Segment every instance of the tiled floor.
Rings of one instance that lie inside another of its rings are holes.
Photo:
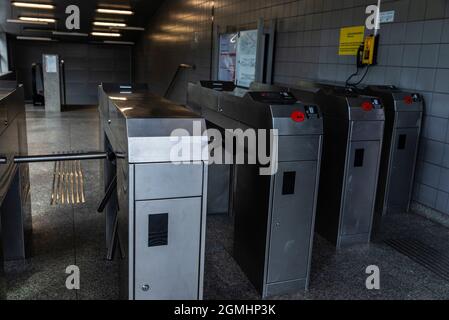
[[[118,298],[117,279],[117,264],[105,261],[104,217],[96,212],[96,207],[102,196],[100,189],[100,163],[95,161],[83,163],[86,176],[86,188],[87,204],[82,206],[50,206],[53,164],[32,164],[31,169],[32,201],[34,233],[32,247],[32,257],[23,264],[9,264],[7,277],[8,299],[114,299]],[[407,238],[417,239],[443,252],[449,252],[449,230],[419,216],[403,214],[389,217],[382,224],[382,231],[370,246],[360,246],[338,251],[317,235],[314,247],[310,290],[306,293],[276,298],[281,299],[449,299],[449,284],[423,267],[382,243],[384,239]],[[68,112],[58,115],[47,115],[40,110],[29,107],[28,112],[28,129],[30,154],[36,154],[75,151],[89,151],[98,150],[99,133],[96,109]],[[205,299],[259,299],[257,293],[232,258],[232,220],[223,216],[211,216],[208,221],[205,291]],[[81,272],[81,290],[76,292],[65,289],[65,268],[70,265],[78,265]],[[381,291],[368,291],[365,286],[366,275],[365,270],[368,265],[378,265],[381,271]]]

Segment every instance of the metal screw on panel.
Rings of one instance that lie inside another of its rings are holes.
[[[111,124],[113,122],[110,120],[108,120],[108,124]]]
[[[147,284],[146,284],[142,286],[142,291],[147,292],[150,290],[150,286]]]

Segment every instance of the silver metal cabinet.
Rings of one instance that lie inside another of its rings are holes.
[[[207,165],[208,159],[207,152],[202,152],[208,145],[207,137],[203,135],[205,131],[205,121],[197,115],[185,108],[148,92],[146,86],[103,84],[99,89],[103,141],[106,149],[118,155],[116,160],[105,166],[105,184],[110,183],[116,175],[117,181],[117,193],[114,200],[110,201],[106,221],[110,233],[107,238],[108,246],[113,235],[115,217],[117,216],[119,243],[124,255],[120,266],[121,298],[139,300],[184,299],[191,300],[202,299],[203,289],[207,186],[208,169]],[[180,140],[189,151],[181,155],[180,163],[174,163],[171,152]],[[174,134],[172,130],[183,129],[186,135]],[[199,127],[199,134],[194,129],[194,123]]]
[[[380,99],[374,96],[360,95],[342,88],[329,85],[309,84],[303,82],[296,88],[291,91],[301,99],[316,101],[322,108],[324,115],[324,142],[316,227],[317,232],[339,247],[370,242],[373,220],[383,138],[385,117],[384,108]]]
[[[6,292],[7,292],[6,288],[6,284],[4,272],[4,264],[3,251],[2,234],[2,230],[1,215],[0,218],[0,300],[6,300]]]
[[[391,86],[370,86],[363,89],[362,92],[379,97],[383,102],[385,109],[385,130],[382,153],[381,165],[378,189],[376,203],[376,216],[379,217],[389,213],[404,213],[409,211],[410,207],[421,129],[424,106],[424,101],[421,95],[409,92],[405,92]]]
[[[235,217],[234,240],[234,258],[264,298],[271,296],[301,291],[308,287],[312,244],[321,153],[323,127],[321,110],[317,105],[300,103],[294,96],[284,91],[252,91],[246,92],[239,90],[231,92],[221,88],[218,83],[212,85],[204,83],[189,84],[188,105],[197,110],[210,122],[222,129],[274,129],[278,130],[279,145],[278,160],[279,169],[273,176],[260,175],[261,163],[253,164],[235,165],[232,170],[233,174],[231,181],[232,194],[230,210]],[[294,121],[292,117],[296,112],[305,117],[300,121]]]
[[[28,150],[27,141],[26,120],[23,87],[18,85],[12,81],[0,81],[0,116],[1,120],[0,137],[0,155],[8,159],[8,163],[0,165],[0,207],[2,223],[3,253],[3,258],[8,261],[25,259],[28,252],[28,245],[32,230],[31,212],[29,170],[28,164],[14,164],[13,157],[17,155],[26,155]]]

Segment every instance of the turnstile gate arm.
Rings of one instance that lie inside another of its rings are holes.
[[[106,191],[105,195],[100,204],[97,210],[98,213],[103,213],[113,193],[117,188],[117,176],[116,174],[110,183]]]
[[[108,248],[107,255],[106,259],[109,261],[113,260],[117,245],[119,246],[121,256],[122,260],[124,258],[124,254],[119,235],[118,234],[118,215],[119,207],[117,203],[117,210],[115,214],[114,219],[112,235]],[[116,174],[109,184],[104,197],[101,202],[97,210],[100,213],[104,212],[105,209],[117,187],[117,176]]]
[[[109,243],[107,255],[106,259],[109,261],[113,261],[116,249],[117,244],[118,246],[120,251],[121,259],[125,259],[125,254],[123,249],[121,243],[120,237],[118,233],[118,211],[120,210],[117,210],[114,220],[113,232],[112,235],[110,243]]]
[[[62,161],[89,160],[93,160],[110,159],[116,156],[115,155],[107,152],[91,152],[89,153],[83,153],[61,154],[46,155],[24,156],[16,156],[14,159],[14,163],[30,163],[49,162]]]

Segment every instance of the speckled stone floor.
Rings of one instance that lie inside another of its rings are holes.
[[[104,217],[96,212],[96,207],[101,199],[100,184],[100,163],[95,161],[83,163],[86,176],[86,189],[87,203],[82,206],[50,206],[53,164],[32,164],[31,169],[32,203],[34,232],[31,257],[23,263],[8,263],[7,268],[7,298],[12,300],[23,299],[65,299],[69,300],[98,299],[110,300],[118,298],[118,263],[105,261]],[[403,214],[388,217],[383,222],[372,244],[336,251],[332,245],[317,235],[315,239],[311,275],[310,290],[304,293],[279,297],[274,299],[304,299],[308,300],[333,299],[449,299],[449,283],[383,243],[386,239],[415,238],[443,252],[449,252],[449,230],[417,215]],[[28,107],[28,129],[30,154],[38,154],[71,151],[90,151],[99,149],[98,115],[94,108],[65,112],[60,115],[47,115],[40,109]],[[225,216],[209,216],[208,221],[205,278],[205,299],[259,299],[259,295],[232,258],[233,236],[233,224],[231,219]],[[81,275],[81,290],[71,292],[65,288],[66,267],[74,264],[80,267]],[[365,288],[366,277],[365,270],[368,265],[377,265],[381,272],[381,290],[370,291]]]

